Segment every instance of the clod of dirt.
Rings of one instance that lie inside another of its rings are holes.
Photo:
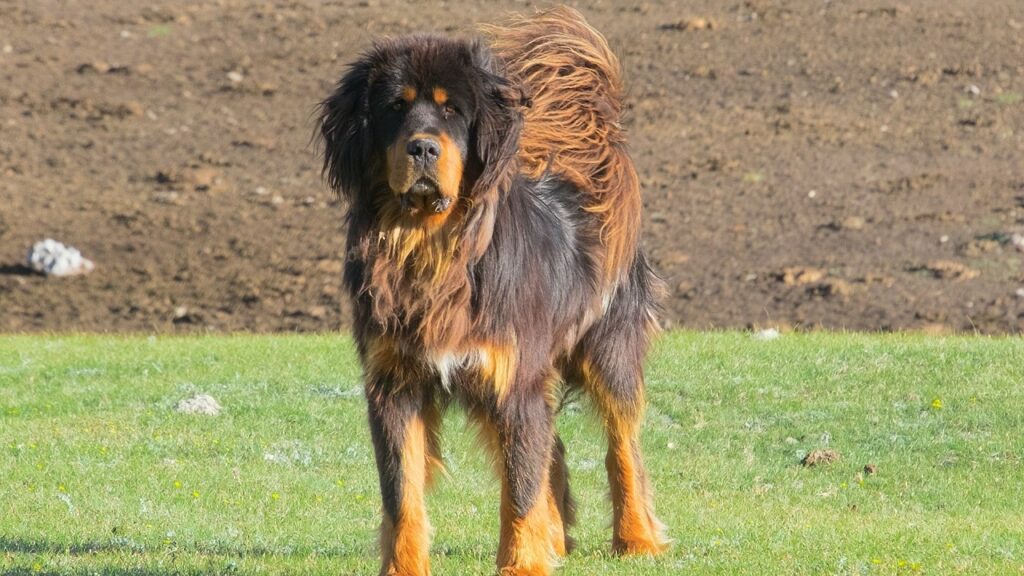
[[[80,74],[92,73],[105,74],[111,70],[111,65],[102,61],[94,61],[96,62],[85,63],[78,66],[75,70]]]
[[[988,238],[980,238],[968,242],[960,248],[960,253],[969,257],[978,257],[988,253],[994,252],[999,250],[1001,246],[1000,242],[996,240]]]
[[[341,274],[343,267],[341,260],[324,259],[319,261],[317,265],[318,270],[324,273],[331,274]]]
[[[813,292],[821,296],[827,297],[833,297],[848,298],[854,292],[854,288],[851,284],[844,280],[833,278],[828,278],[818,285],[811,288]]]
[[[811,284],[819,282],[826,276],[826,272],[820,269],[808,267],[788,267],[783,270],[782,281],[788,286]]]
[[[176,410],[181,413],[188,414],[195,414],[211,416],[218,416],[222,408],[217,401],[211,396],[204,394],[199,394],[190,398],[181,400],[177,405]]]
[[[816,449],[807,454],[801,462],[802,465],[806,467],[812,467],[820,465],[825,465],[833,463],[840,459],[840,454],[834,450],[825,448],[827,449]]]
[[[186,306],[180,305],[182,306],[177,306],[173,312],[172,323],[176,325],[181,324],[193,324],[197,323],[201,320],[200,317]]]
[[[184,180],[198,191],[211,191],[218,187],[222,184],[222,179],[218,171],[209,167],[200,167],[186,172],[184,176]]]
[[[954,330],[949,326],[940,322],[931,322],[922,325],[918,329],[919,332],[931,336],[946,336],[954,333]]]
[[[855,231],[864,229],[866,223],[864,218],[857,216],[851,216],[844,219],[841,223],[841,228]]]
[[[870,464],[870,463],[864,466],[864,473],[868,475],[872,475],[876,474],[878,469],[876,465],[874,464]]]
[[[206,166],[202,166],[195,168],[190,168],[180,172],[171,170],[161,170],[156,173],[154,178],[157,183],[165,185],[174,190],[209,192],[220,191],[225,188],[225,181],[217,169]]]
[[[712,20],[700,17],[694,17],[661,25],[660,28],[664,30],[687,31],[692,30],[714,30],[717,26]]]
[[[936,260],[925,265],[923,269],[931,273],[936,279],[947,279],[960,281],[972,279],[980,275],[980,272],[958,262],[945,260]]]
[[[52,239],[48,238],[33,245],[27,256],[27,265],[34,270],[45,275],[58,277],[82,275],[91,272],[95,267],[93,262],[83,257],[79,250]]]

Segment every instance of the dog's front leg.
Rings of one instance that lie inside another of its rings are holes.
[[[553,437],[553,415],[542,391],[538,389],[532,393],[518,394],[514,391],[499,406],[494,422],[500,462],[499,469],[502,477],[501,528],[498,557],[498,567],[501,576],[544,576],[549,575],[557,557],[556,542],[564,547],[564,536],[562,522],[553,506],[549,481],[549,475]]]
[[[426,576],[430,575],[429,556],[429,524],[425,510],[424,493],[427,478],[429,405],[425,402],[423,393],[415,387],[402,386],[392,378],[368,376],[367,389],[370,427],[378,468],[383,504],[383,519],[381,528],[382,576]]]

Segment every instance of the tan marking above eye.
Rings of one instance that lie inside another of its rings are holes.
[[[402,89],[402,99],[408,103],[412,102],[416,99],[417,91],[414,87],[410,86],[404,86]]]
[[[446,104],[448,100],[448,93],[444,88],[436,87],[433,90],[433,99],[436,104],[442,106]]]

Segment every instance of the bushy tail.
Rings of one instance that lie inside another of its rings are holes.
[[[523,86],[532,104],[525,112],[519,152],[520,171],[537,179],[546,171],[558,174],[580,188],[587,196],[585,207],[602,219],[602,239],[606,248],[605,267],[609,279],[620,277],[628,269],[634,255],[639,229],[641,204],[638,178],[625,147],[625,135],[620,123],[624,91],[619,62],[603,36],[588,24],[578,11],[567,7],[559,7],[528,16],[512,16],[506,24],[482,28],[496,55],[504,61],[508,75]]]

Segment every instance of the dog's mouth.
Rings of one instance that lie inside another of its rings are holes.
[[[401,207],[412,216],[424,213],[431,214],[439,214],[448,210],[452,203],[452,199],[442,194],[437,182],[427,177],[421,177],[412,184],[406,192],[400,195]]]

